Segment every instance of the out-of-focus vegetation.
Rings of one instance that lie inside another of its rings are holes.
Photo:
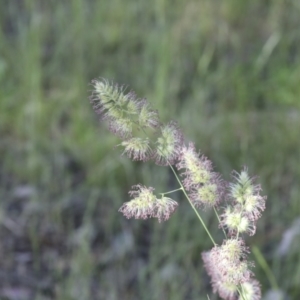
[[[156,0],[152,1],[130,0],[78,0],[66,1],[10,0],[0,2],[0,181],[0,298],[5,300],[132,299],[208,299],[215,299],[203,268],[200,253],[212,246],[189,206],[178,196],[181,206],[167,223],[158,224],[156,220],[141,221],[127,220],[117,211],[121,204],[129,199],[127,192],[132,184],[141,183],[165,191],[176,186],[171,174],[164,168],[149,164],[133,163],[119,155],[119,149],[111,151],[118,142],[98,121],[87,100],[92,79],[99,76],[129,85],[142,97],[146,96],[159,111],[163,120],[177,119],[188,141],[194,141],[199,149],[215,163],[215,168],[229,179],[230,171],[248,165],[250,173],[259,175],[265,192],[268,196],[267,209],[259,223],[257,235],[247,240],[249,245],[255,245],[261,250],[283,291],[292,299],[300,299],[300,239],[296,228],[289,244],[286,238],[279,248],[283,236],[300,216],[300,29],[300,2],[296,0],[225,0]],[[265,294],[272,287],[261,265],[256,263],[255,272]],[[214,235],[220,234],[214,216],[208,211],[202,213]]]

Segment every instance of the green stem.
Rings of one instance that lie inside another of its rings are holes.
[[[257,246],[253,246],[252,249],[252,251],[257,261],[264,271],[273,289],[278,290],[279,288],[275,277],[267,263],[261,252]]]
[[[195,207],[191,201],[185,190],[183,186],[174,169],[170,163],[169,164],[169,165],[175,176],[185,196],[189,202],[191,206],[196,214],[201,223],[209,237],[214,245],[215,247],[216,245],[216,244],[214,240],[206,226],[203,220],[199,214]]]
[[[163,194],[163,196],[177,191],[182,190],[182,187],[165,193],[160,193],[162,196]]]
[[[177,180],[185,196],[189,202],[192,208],[196,214],[202,225],[207,233],[213,244],[215,246],[217,245],[210,233],[203,220],[199,214],[195,207],[191,201],[185,190],[183,186],[174,169],[170,163],[168,161],[168,165],[169,165]],[[143,128],[141,128],[146,136],[148,136],[147,135]]]
[[[222,228],[222,230],[226,239],[227,239],[227,235],[225,231],[223,226],[221,225],[221,221],[219,217],[218,212],[216,210],[215,205],[213,208],[217,218]]]

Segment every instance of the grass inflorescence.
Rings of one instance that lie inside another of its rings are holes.
[[[185,145],[184,136],[177,123],[173,121],[165,124],[159,121],[157,112],[155,116],[156,126],[150,126],[154,121],[140,123],[141,105],[134,92],[126,93],[116,85],[111,84],[104,80],[93,80],[94,90],[91,99],[94,109],[104,120],[108,120],[110,131],[123,139],[121,146],[125,146],[124,153],[134,160],[145,161],[146,152],[151,150],[154,162],[159,165],[170,166],[179,184],[178,190],[182,191],[191,205],[213,244],[211,251],[203,252],[202,256],[206,270],[210,277],[213,291],[218,293],[221,298],[227,300],[261,300],[260,286],[252,271],[253,263],[248,260],[248,251],[245,245],[244,234],[254,235],[257,221],[265,207],[266,196],[261,196],[261,186],[255,183],[253,178],[249,176],[247,168],[244,167],[240,173],[233,171],[233,183],[227,183],[221,179],[221,175],[214,172],[211,160],[196,152],[194,144]],[[161,198],[157,198],[153,193],[155,189],[137,184],[129,194],[135,198],[123,204],[119,210],[125,217],[138,219],[157,218],[159,222],[168,220],[174,212],[178,205],[173,199],[162,196],[173,191],[163,193]],[[196,208],[201,206],[208,207],[213,207],[215,211],[225,236],[221,247],[216,243]],[[147,129],[153,131],[155,139],[150,140],[146,133]],[[147,137],[135,137],[134,132],[140,131]],[[183,180],[179,179],[174,169],[174,164]],[[217,211],[221,206],[223,211],[220,219]],[[146,99],[142,99],[144,106],[150,107]],[[124,124],[121,126],[115,127],[115,124]],[[128,133],[124,136],[124,130]],[[131,124],[129,128],[126,124]]]
[[[152,130],[146,130],[151,137],[146,142],[143,134],[139,135],[140,140],[122,141],[97,126],[97,118],[85,101],[89,93],[87,83],[98,75],[134,86],[138,95],[147,95],[153,107],[159,110],[161,120],[175,119],[186,134],[214,164],[227,182],[232,169],[239,170],[244,164],[261,177],[260,181],[268,195],[267,208],[257,224],[256,234],[245,241],[255,255],[255,273],[264,294],[279,287],[291,299],[300,299],[299,279],[300,263],[298,224],[300,212],[299,133],[300,124],[299,111],[300,75],[299,50],[300,24],[298,0],[283,1],[237,0],[223,1],[189,0],[185,1],[87,0],[62,1],[13,0],[0,2],[0,199],[0,258],[1,273],[0,298],[34,300],[120,299],[173,300],[205,298],[215,300],[219,297],[211,293],[211,286],[199,254],[210,249],[213,243],[198,225],[199,220],[180,192],[166,195],[180,204],[167,223],[150,220],[129,220],[118,217],[118,210],[128,198],[127,193],[131,185],[140,182],[154,186],[156,198],[161,199],[161,191],[176,190],[178,185],[169,169],[139,162],[134,164],[124,157],[134,144],[140,151],[129,152],[132,159],[153,160]],[[196,200],[197,208],[217,244],[222,245],[223,233],[219,228],[213,207]],[[149,119],[146,108],[138,115],[146,121],[153,118],[154,110]],[[118,149],[125,155],[119,158]],[[221,222],[225,218],[219,210]],[[116,151],[110,151],[117,144]]]

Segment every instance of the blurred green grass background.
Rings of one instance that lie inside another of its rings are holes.
[[[251,174],[258,175],[268,197],[266,210],[258,226],[257,234],[247,240],[249,245],[256,245],[263,254],[283,291],[292,299],[300,299],[300,239],[296,229],[287,251],[279,255],[277,251],[283,236],[300,216],[300,83],[300,1],[225,0],[155,0],[151,1],[133,0],[77,0],[65,1],[11,0],[0,2],[0,181],[0,299],[9,300],[84,299],[208,299],[215,300],[201,261],[201,252],[212,246],[189,206],[178,196],[181,206],[167,223],[159,224],[154,220],[141,221],[127,220],[117,211],[120,205],[129,199],[127,192],[133,184],[142,183],[163,191],[176,186],[171,174],[164,168],[149,164],[133,163],[120,155],[119,149],[112,151],[119,142],[98,121],[88,102],[91,80],[100,76],[131,87],[141,97],[145,97],[158,109],[163,120],[176,119],[188,140],[194,141],[199,149],[214,162],[216,170],[228,178],[231,171],[247,164]],[[255,274],[261,283],[264,295],[272,288],[262,266],[256,262]],[[213,234],[221,238],[214,215],[207,211],[202,213]]]

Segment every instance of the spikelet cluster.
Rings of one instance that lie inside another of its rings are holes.
[[[132,200],[123,204],[119,210],[125,217],[130,218],[140,219],[157,218],[159,222],[163,221],[168,220],[171,214],[177,209],[178,203],[170,198],[166,197],[157,198],[153,193],[154,189],[151,187],[147,187],[140,185],[135,185],[129,193],[133,198]]]
[[[162,165],[174,164],[178,157],[180,152],[181,147],[183,143],[183,135],[176,122],[172,121],[167,124],[161,127],[159,136],[156,142],[157,146],[157,150],[155,158],[157,164]]]
[[[214,292],[218,292],[219,296],[224,299],[237,299],[238,289],[241,285],[250,281],[252,274],[250,268],[253,264],[247,261],[247,256],[248,250],[244,243],[244,241],[240,239],[229,239],[224,241],[221,246],[216,246],[209,252],[202,253],[205,268],[210,276],[212,285]]]
[[[260,300],[261,298],[261,289],[260,285],[258,281],[254,279],[252,279],[248,281],[241,284],[241,289],[242,295],[239,296],[238,300]]]
[[[177,165],[178,170],[182,170],[184,171],[180,174],[184,177],[183,184],[185,188],[188,192],[191,200],[196,207],[202,207],[200,206],[210,207],[215,206],[219,204],[222,198],[224,191],[224,185],[220,177],[217,173],[213,172],[212,163],[204,156],[196,152],[194,144],[192,142],[187,146],[183,146],[180,152],[179,161]]]
[[[101,119],[108,121],[108,127],[111,132],[121,138],[124,141],[120,144],[124,149],[123,154],[134,160],[139,160],[146,161],[152,159],[159,165],[163,165],[174,164],[178,157],[183,141],[183,136],[176,122],[173,121],[165,125],[160,123],[158,112],[154,110],[146,99],[138,99],[136,95],[133,91],[126,93],[124,86],[120,86],[111,83],[105,80],[93,80],[92,84],[94,88],[90,101],[93,105],[93,109],[100,115]],[[148,131],[153,135],[157,137],[152,146],[149,139],[137,135],[138,133]]]
[[[157,131],[160,127],[159,115],[157,111],[152,109],[151,106],[146,99],[138,99],[136,95],[133,91],[126,93],[125,87],[116,85],[104,80],[93,80],[92,84],[94,88],[90,101],[93,105],[93,109],[99,114],[101,119],[108,121],[108,127],[111,132],[119,137],[124,141],[120,145],[124,147],[124,153],[134,160],[141,160],[145,161],[153,158],[154,152],[151,148],[149,141],[149,139],[135,136],[137,130],[143,130],[147,129]]]
[[[121,146],[125,147],[124,148],[123,154],[127,154],[127,156],[133,160],[146,161],[150,159],[152,157],[153,151],[150,145],[150,142],[148,138],[144,138],[144,139],[136,137],[134,137],[129,139],[122,141]]]
[[[132,92],[125,94],[125,87],[120,86],[111,84],[107,81],[95,80],[93,82],[94,90],[90,100],[93,106],[93,108],[103,119],[107,119],[109,123],[109,128],[113,133],[118,135],[122,138],[127,138],[131,136],[134,124],[132,118],[134,116],[138,116],[140,109],[140,104],[134,93]]]
[[[251,235],[255,234],[257,219],[261,216],[261,212],[265,209],[265,203],[266,197],[260,195],[261,190],[261,186],[255,183],[255,179],[250,177],[246,168],[243,168],[241,172],[233,172],[233,183],[229,184],[227,196],[228,205],[224,207],[224,211],[221,217],[220,227],[226,230],[230,238],[224,241],[222,246],[215,246],[211,251],[203,253],[202,256],[206,270],[210,276],[214,292],[218,292],[219,296],[223,299],[230,300],[256,300],[261,299],[260,285],[253,277],[251,269],[254,263],[248,262],[247,256],[248,250],[240,235],[245,233]]]
[[[240,172],[242,173],[233,172],[233,176],[234,182],[229,185],[229,197],[230,205],[227,206],[222,216],[221,226],[228,229],[229,235],[233,236],[242,233],[246,233],[251,236],[255,234],[256,228],[256,222],[265,208],[265,203],[266,197],[260,195],[261,189],[261,185],[255,184],[254,179],[249,176],[246,167]]]

